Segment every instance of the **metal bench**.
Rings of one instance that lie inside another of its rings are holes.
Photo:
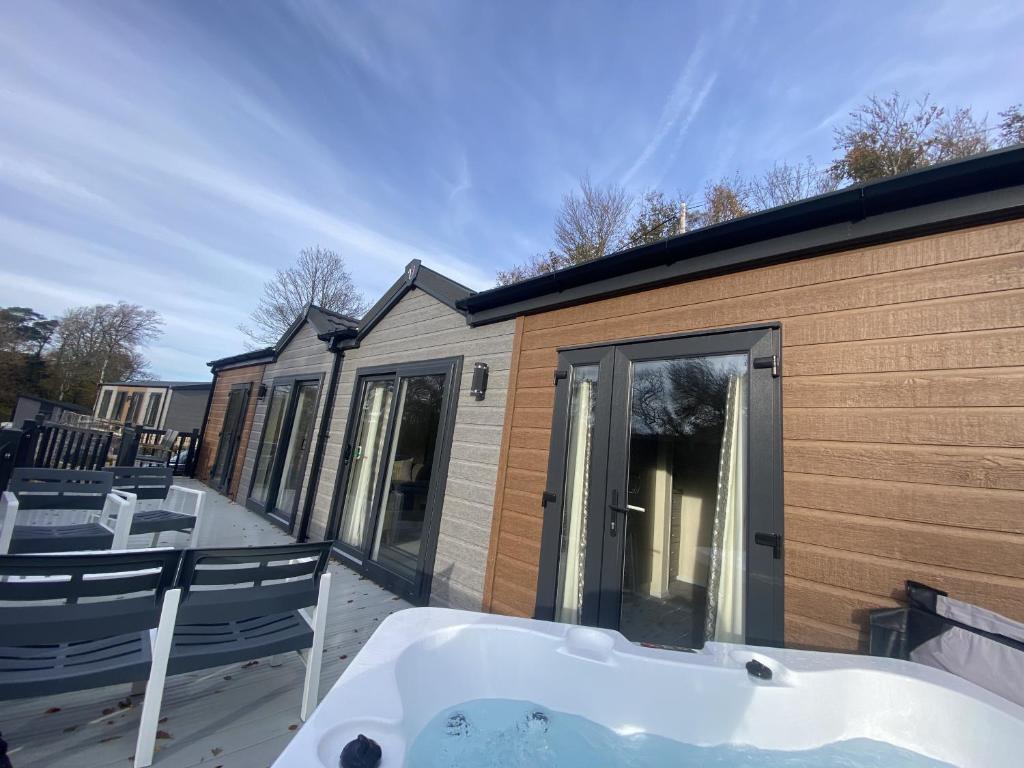
[[[116,466],[109,469],[114,475],[113,486],[114,493],[124,496],[132,494],[140,501],[155,500],[161,502],[156,509],[136,509],[132,519],[130,534],[152,534],[151,546],[156,546],[162,532],[190,533],[189,546],[195,547],[201,544],[200,538],[205,492],[175,485],[172,470],[168,467],[124,467]]]
[[[181,559],[180,550],[138,550],[129,552],[56,555],[0,555],[0,700],[49,695],[115,684],[149,681],[149,688],[159,700],[176,615],[178,590],[173,588]],[[154,719],[146,742],[153,743],[157,726]],[[151,705],[148,693],[142,709]]]
[[[46,553],[126,548],[136,503],[133,494],[112,494],[113,474],[103,471],[72,470],[37,468],[15,468],[0,502],[0,554]],[[18,523],[19,513],[30,512],[30,516],[22,515],[24,522]]]

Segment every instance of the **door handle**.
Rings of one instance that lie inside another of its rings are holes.
[[[782,555],[782,536],[777,533],[754,532],[754,543],[758,545],[772,547],[773,559],[781,559]]]
[[[623,506],[618,504],[618,491],[613,489],[611,493],[611,502],[608,506],[609,510],[616,513],[625,515],[631,513],[645,513],[647,509],[635,505],[627,504]],[[618,517],[615,515],[610,518],[609,525],[609,535],[613,537],[617,536],[618,524]]]

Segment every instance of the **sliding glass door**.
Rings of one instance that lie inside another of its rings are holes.
[[[269,515],[273,520],[289,530],[294,526],[302,485],[305,475],[316,415],[320,380],[290,377],[275,380],[269,398],[248,501],[249,507]]]
[[[338,543],[339,550],[375,580],[415,602],[427,602],[445,481],[461,358],[359,370],[344,452]]]
[[[672,646],[699,647],[709,640],[768,644],[781,642],[782,586],[780,485],[778,360],[773,330],[766,329],[623,344],[562,352],[551,457],[537,613],[539,617],[616,628],[632,640]]]

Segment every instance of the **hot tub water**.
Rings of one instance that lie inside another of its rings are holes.
[[[582,717],[555,711],[530,702],[506,699],[476,699],[445,710],[431,720],[416,737],[406,758],[406,768],[661,768],[891,768],[937,768],[950,765],[886,743],[863,738],[837,742],[814,749],[795,751],[763,750],[743,745],[697,746],[643,733],[619,733]]]

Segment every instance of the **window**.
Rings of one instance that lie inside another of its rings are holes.
[[[162,401],[162,393],[152,393],[149,397],[144,422],[145,426],[156,427],[158,423]]]
[[[105,389],[102,394],[96,414],[95,413],[96,418],[107,418],[112,394],[112,390],[108,389]]]
[[[461,369],[461,357],[358,370],[344,453],[339,507],[336,511],[339,549],[358,563],[360,568],[378,582],[415,602],[424,603],[428,600],[454,417],[454,406]]]

